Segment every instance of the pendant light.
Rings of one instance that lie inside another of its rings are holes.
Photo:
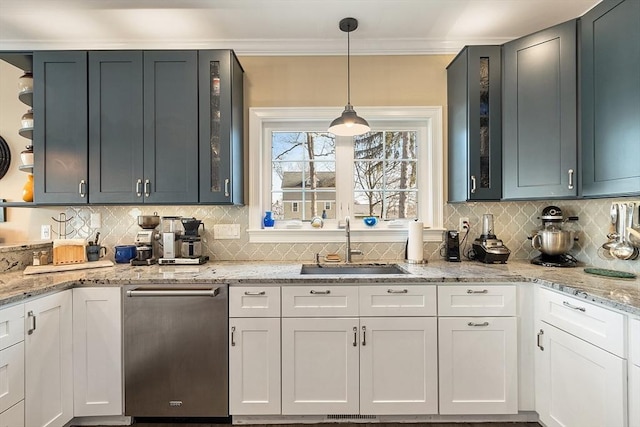
[[[370,127],[366,120],[358,116],[350,102],[350,42],[349,33],[357,29],[358,25],[358,21],[354,18],[344,18],[339,23],[340,30],[347,33],[348,43],[347,68],[348,72],[348,101],[346,106],[340,117],[336,118],[331,124],[328,131],[336,135],[343,136],[352,136],[364,134],[370,130]]]

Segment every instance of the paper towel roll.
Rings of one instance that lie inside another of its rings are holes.
[[[408,229],[407,256],[407,260],[410,262],[422,262],[424,258],[423,251],[423,223],[418,221],[414,222],[409,222]]]

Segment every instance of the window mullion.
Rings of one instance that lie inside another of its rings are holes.
[[[336,219],[342,219],[353,211],[353,196],[354,192],[353,183],[353,139],[350,137],[336,136],[336,182],[341,184],[336,186]]]

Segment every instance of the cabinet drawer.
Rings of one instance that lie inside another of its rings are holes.
[[[282,288],[282,317],[329,317],[358,316],[358,286],[337,286],[309,285],[307,286],[291,286]]]
[[[361,286],[359,289],[359,310],[360,316],[436,316],[436,286],[406,285],[385,285],[383,286]]]
[[[516,316],[516,287],[512,285],[495,285],[469,284],[467,285],[442,285],[438,286],[438,314],[442,316]]]
[[[24,401],[20,401],[19,403],[10,408],[6,411],[0,414],[0,427],[25,427],[24,420],[25,416]]]
[[[0,412],[2,412],[24,399],[24,380],[25,376],[24,365],[24,342],[20,342],[10,347],[0,351]]]
[[[633,364],[640,367],[640,319],[634,318],[629,318],[629,335],[628,339],[629,345],[629,361]]]
[[[280,317],[280,287],[269,287],[265,286],[247,287],[229,287],[229,316],[233,318],[236,317]]]
[[[24,340],[24,307],[23,303],[18,305],[0,310],[0,350],[8,347],[16,343]]]
[[[582,300],[544,289],[539,288],[537,295],[537,309],[540,319],[569,333],[587,341],[620,357],[625,358],[624,349],[624,319],[624,315],[592,304]]]

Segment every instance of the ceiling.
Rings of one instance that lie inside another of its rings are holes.
[[[232,48],[240,55],[321,55],[344,54],[346,50],[346,35],[338,29],[338,23],[344,16],[359,19],[359,28],[351,34],[351,54],[425,54],[454,53],[467,44],[499,44],[579,16],[601,0],[0,0],[0,50],[71,49],[171,49]]]

